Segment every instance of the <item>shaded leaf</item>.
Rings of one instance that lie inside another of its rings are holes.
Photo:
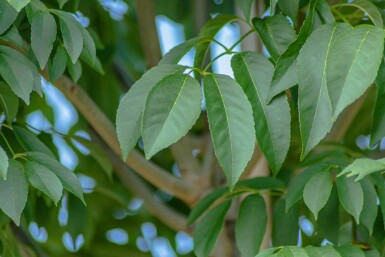
[[[25,165],[27,175],[30,182],[32,186],[44,193],[52,199],[56,205],[61,198],[63,190],[62,184],[57,176],[50,170],[41,164],[34,162],[27,162]]]
[[[306,41],[312,31],[313,26],[315,9],[317,4],[318,0],[311,0],[310,3],[309,12],[300,31],[296,40],[291,44],[289,46],[285,52],[281,55],[276,64],[269,95],[269,101],[275,96],[298,83],[298,78],[296,66],[296,61],[300,50]]]
[[[382,60],[377,76],[376,80],[377,92],[375,104],[373,114],[371,130],[370,135],[370,144],[372,145],[381,140],[385,135],[385,65],[384,60]]]
[[[273,245],[297,245],[299,228],[298,223],[298,214],[299,210],[298,205],[294,206],[287,211],[289,212],[285,212],[285,203],[284,199],[280,199],[275,205],[273,211],[273,222],[272,237],[272,241]]]
[[[212,137],[215,153],[219,163],[223,169],[229,184],[231,191],[236,183],[251,157],[254,151],[255,139],[255,132],[251,106],[246,96],[239,85],[230,77],[223,75],[210,74],[205,76],[203,83],[203,87],[210,130]]]
[[[9,159],[6,153],[0,145],[0,174],[5,181],[7,177],[7,175],[9,164]]]
[[[331,177],[329,171],[323,171],[325,172],[320,172],[312,176],[306,184],[304,188],[303,195],[305,203],[315,216],[315,219],[317,219],[319,211],[324,207],[328,200],[332,190],[333,185]]]
[[[360,182],[355,182],[353,178],[349,178],[345,176],[336,177],[337,187],[341,204],[348,213],[354,217],[357,224],[361,221],[359,219],[363,206],[364,197],[362,188]]]
[[[184,42],[178,45],[173,48],[163,56],[162,60],[159,63],[159,65],[170,64],[177,64],[195,45],[199,43],[199,41],[203,39],[199,37],[194,37],[194,38],[187,40]]]
[[[41,11],[36,13],[33,17],[31,27],[31,46],[34,53],[39,63],[41,69],[43,70],[46,64],[51,53],[53,46],[54,41],[55,43],[57,33],[57,29],[55,20],[53,16],[47,11]]]
[[[8,31],[2,35],[0,37],[3,40],[11,43],[16,45],[18,47],[23,49],[24,48],[24,44],[23,39],[20,34],[17,28],[13,25],[12,25]]]
[[[43,153],[51,157],[51,158],[55,158],[55,156],[49,148],[37,138],[37,136],[28,130],[18,126],[13,126],[13,128],[15,135],[17,139],[26,151],[33,152],[38,152]]]
[[[3,110],[6,117],[8,124],[12,123],[16,116],[18,111],[19,105],[19,100],[17,96],[12,91],[9,86],[2,82],[0,82],[0,105]]]
[[[249,52],[245,52],[235,55],[232,59],[231,63],[236,80],[241,86],[247,96],[252,107],[257,139],[260,147],[266,157],[273,172],[273,174],[277,174],[284,161],[288,151],[290,143],[290,108],[285,95],[275,98],[268,106],[267,101],[269,88],[274,69],[272,64],[264,57],[256,53]]]
[[[226,214],[231,205],[231,201],[226,201],[217,206],[208,212],[197,224],[196,229],[194,235],[194,251],[197,257],[207,257],[210,253],[215,245],[224,222]]]
[[[137,81],[123,98],[117,111],[116,124],[116,129],[124,161],[132,150],[133,150],[141,134],[142,115],[148,95],[151,90],[157,83],[159,81],[168,75],[178,72],[183,72],[185,68],[177,65],[162,65],[153,68],[147,72]]]
[[[14,221],[16,225],[20,225],[20,218],[26,204],[28,195],[28,184],[27,177],[25,176],[22,164],[19,162],[14,160],[10,160],[8,169],[7,180],[0,179],[0,207],[2,211]]]
[[[365,256],[362,250],[359,248],[355,246],[351,245],[344,245],[346,246],[337,247],[336,249],[340,254],[341,257],[365,257]]]
[[[55,14],[58,16],[60,24],[60,28],[62,35],[64,45],[71,60],[73,64],[78,60],[83,48],[83,37],[81,32],[78,26],[79,22],[69,13],[61,11],[55,10]]]
[[[266,48],[275,62],[281,55],[295,39],[296,35],[294,30],[289,23],[289,21],[282,15],[275,15],[273,16],[262,19],[257,17],[253,19],[253,24]]]
[[[62,9],[64,5],[69,1],[67,0],[57,0],[57,1],[59,5],[60,9]]]
[[[299,201],[303,198],[303,194],[304,188],[309,179],[318,173],[324,171],[328,169],[329,165],[319,164],[321,165],[313,165],[306,169],[297,176],[290,182],[286,198],[286,212]]]
[[[240,206],[235,230],[236,243],[243,257],[254,257],[258,253],[259,249],[264,237],[266,228],[267,220],[267,216],[265,202],[262,196],[255,194],[246,197],[242,202]]]
[[[317,232],[320,237],[324,238],[334,244],[338,244],[339,234],[339,199],[336,187],[334,186],[331,193],[327,203],[326,204],[319,213],[317,223]]]
[[[223,188],[218,188],[201,198],[197,204],[192,210],[188,218],[188,223],[191,224],[197,220],[204,212],[208,210],[213,203],[225,194],[229,190],[225,187],[221,187]]]
[[[286,186],[285,185],[281,180],[271,177],[256,177],[251,179],[239,181],[236,186],[236,189],[241,189],[242,187],[246,187],[251,189],[254,190],[273,189],[282,189]]]
[[[198,82],[187,74],[175,73],[165,77],[157,83],[148,95],[143,113],[142,130],[142,134],[146,159],[150,158],[159,151],[174,143],[188,132],[193,126],[200,115],[201,109],[202,96],[200,86]]]
[[[27,66],[10,57],[6,55],[0,54],[0,73],[3,78],[8,84],[14,93],[19,97],[26,103],[29,104],[29,97],[33,89],[33,77],[31,72]]]
[[[18,15],[18,12],[6,1],[0,1],[0,35],[4,33],[13,23],[16,19]]]
[[[370,178],[377,188],[377,189],[379,204],[381,210],[384,227],[383,227],[385,230],[385,182],[383,178],[380,174],[376,173],[378,174],[372,174]]]
[[[60,77],[64,72],[67,65],[67,55],[66,51],[62,46],[58,46],[54,56],[53,57],[51,64],[50,64],[48,69],[50,81],[53,82],[60,78]]]
[[[360,215],[360,220],[363,225],[368,229],[370,235],[372,235],[373,231],[373,227],[377,216],[378,211],[377,200],[377,194],[373,184],[369,178],[366,178],[361,181],[360,181],[363,192],[364,199],[363,203],[363,207],[362,211]]]
[[[336,22],[335,21],[333,14],[330,9],[329,6],[329,4],[324,0],[318,0],[316,8],[316,12],[319,18],[323,24],[332,23]]]
[[[340,7],[348,6],[352,6],[357,8],[364,12],[370,19],[373,23],[373,24],[382,28],[383,26],[383,19],[381,14],[377,7],[370,1],[366,0],[357,0],[350,3],[345,3],[337,5]]]
[[[278,0],[278,3],[277,3],[279,7],[285,15],[290,17],[290,18],[294,24],[297,24],[297,17],[299,6],[299,0],[294,0],[290,1],[284,0]]]
[[[74,63],[74,65],[68,58],[67,63],[68,71],[70,75],[70,76],[74,83],[77,83],[80,78],[82,74],[82,66],[79,60]]]
[[[75,195],[84,202],[83,193],[83,189],[78,179],[74,173],[70,170],[54,159],[47,155],[43,153],[35,152],[27,152],[27,156],[31,158],[32,160],[41,164],[51,171],[55,173],[62,183],[63,187],[67,190]]]

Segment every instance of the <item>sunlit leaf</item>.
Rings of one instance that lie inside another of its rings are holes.
[[[6,180],[0,179],[0,207],[2,211],[14,221],[16,225],[20,225],[20,216],[23,211],[27,201],[28,193],[28,182],[22,165],[19,161],[11,160],[9,162],[9,166]]]
[[[205,76],[203,83],[204,94],[205,98],[210,130],[212,137],[215,153],[220,165],[223,169],[231,190],[235,185],[241,174],[245,168],[253,153],[255,144],[255,133],[252,109],[248,100],[241,87],[230,77],[223,75],[210,74]]]
[[[31,46],[38,61],[41,69],[44,69],[50,55],[53,47],[53,43],[55,42],[57,33],[57,29],[55,20],[53,16],[49,12],[45,11],[41,11],[33,16],[31,27]]]
[[[345,210],[349,213],[354,217],[357,224],[360,222],[359,218],[362,211],[363,206],[364,196],[362,188],[360,182],[355,182],[353,178],[349,178],[345,176],[341,176],[337,178],[337,185],[340,201]]]
[[[274,174],[277,174],[285,159],[290,143],[290,108],[285,95],[276,98],[269,104],[267,104],[267,99],[272,76],[274,69],[272,64],[264,57],[256,53],[248,52],[235,55],[232,59],[232,66],[236,80],[242,87],[250,102],[252,107],[257,139],[260,147],[267,159]]]
[[[148,95],[143,113],[142,134],[146,158],[150,158],[156,153],[162,149],[174,143],[188,132],[194,124],[199,116],[201,109],[202,96],[200,86],[198,82],[187,74],[175,73],[165,77],[157,83]]]

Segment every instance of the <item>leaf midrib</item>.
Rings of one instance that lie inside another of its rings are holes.
[[[241,54],[242,61],[243,61],[245,65],[250,78],[252,82],[256,93],[261,105],[268,129],[267,133],[270,139],[270,142],[273,142],[272,136],[270,132],[271,132],[270,124],[269,123],[264,105],[262,104],[264,103],[261,98],[255,82],[253,77],[251,76],[251,72],[247,64],[243,55]],[[276,150],[273,143],[271,143],[273,151],[273,157],[276,162],[276,157],[275,150]]]
[[[222,104],[223,104],[225,115],[227,125],[227,129],[229,133],[231,158],[231,165],[232,169],[231,170],[232,174],[231,179],[231,185],[235,182],[232,180],[237,178],[236,177],[235,178],[233,173],[234,169],[234,156],[232,139],[232,135],[231,130],[229,124],[228,113],[224,99],[223,95],[221,91],[218,83],[217,80],[214,75],[211,75],[214,81],[220,95]]]

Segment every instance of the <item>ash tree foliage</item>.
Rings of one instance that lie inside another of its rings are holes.
[[[0,105],[1,109],[0,152],[0,256],[156,256],[158,242],[171,254],[178,249],[175,232],[193,235],[194,252],[178,250],[180,255],[225,257],[229,256],[260,257],[276,256],[379,257],[385,255],[385,158],[385,88],[384,34],[385,0],[328,1],[322,0],[242,0],[218,2],[205,1],[127,1],[124,16],[118,16],[105,1],[54,0],[0,0]],[[161,58],[155,19],[156,14],[165,15],[184,25],[188,40],[174,47]],[[56,126],[64,114],[57,111],[49,93],[55,86],[81,115],[69,131],[59,131]],[[241,37],[231,45],[217,40],[217,35],[228,26],[241,30]],[[231,75],[220,74],[212,67],[225,56],[230,56]],[[75,168],[64,165],[63,146],[79,161]],[[128,238],[124,243],[109,238],[116,227],[123,231]],[[202,28],[189,29],[194,21],[201,21],[207,8],[207,20]],[[48,127],[32,125],[36,114],[41,115]],[[143,224],[157,224],[150,237]],[[214,47],[222,47],[222,53],[210,59]],[[194,54],[190,65],[182,64],[181,59]],[[144,207],[132,207],[135,202],[143,202]],[[47,233],[43,241],[38,234]]]

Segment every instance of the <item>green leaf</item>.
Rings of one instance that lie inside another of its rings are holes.
[[[339,195],[340,201],[345,210],[355,218],[357,225],[360,221],[359,219],[363,206],[364,197],[362,188],[360,182],[355,182],[353,178],[349,178],[345,176],[337,177],[337,187]]]
[[[357,0],[350,3],[347,3],[339,4],[338,7],[351,7],[349,6],[355,7],[359,9],[365,13],[373,23],[374,25],[382,28],[384,26],[382,16],[379,10],[371,1],[365,0]]]
[[[90,65],[92,67],[94,67],[97,57],[96,56],[96,50],[95,43],[93,39],[90,34],[85,27],[82,26],[80,22],[78,22],[75,24],[79,27],[78,28],[82,35],[83,39],[83,51],[82,49],[81,57],[85,59]]]
[[[253,110],[253,114],[257,139],[260,147],[266,157],[273,172],[273,174],[277,174],[281,167],[284,161],[288,151],[290,143],[290,108],[285,95],[275,98],[268,106],[267,99],[271,80],[274,70],[273,65],[263,56],[256,53],[248,52],[244,52],[233,56],[231,63],[236,80],[240,84],[248,98]]]
[[[236,2],[239,7],[244,15],[246,21],[248,21],[250,20],[250,16],[252,8],[253,0],[236,0]]]
[[[299,6],[299,0],[294,0],[290,1],[284,0],[279,0],[278,3],[279,8],[280,8],[285,15],[290,17],[290,18],[294,24],[297,24],[297,17]]]
[[[324,238],[334,244],[339,244],[339,229],[340,225],[339,220],[339,199],[336,186],[334,186],[331,193],[327,203],[319,213],[317,223],[317,236]]]
[[[242,187],[244,187],[249,188],[253,190],[274,189],[282,189],[286,186],[285,185],[282,180],[277,179],[272,177],[256,177],[251,179],[239,181],[236,186],[236,189],[242,189]]]
[[[275,96],[298,83],[297,67],[297,59],[300,50],[306,41],[312,31],[313,26],[315,9],[317,4],[318,0],[311,0],[310,3],[309,12],[300,31],[296,40],[291,44],[289,46],[285,52],[281,55],[276,64],[269,95],[269,101]]]
[[[175,73],[165,77],[157,83],[148,95],[143,114],[143,122],[142,135],[146,157],[148,159],[161,150],[176,142],[190,130],[200,115],[201,109],[202,96],[199,83],[188,74]]]
[[[106,175],[110,178],[112,178],[113,166],[110,159],[105,155],[105,151],[95,143],[86,139],[82,137],[78,136],[75,135],[74,137],[73,135],[73,139],[85,147],[90,151],[93,158],[97,161],[101,168],[105,171]]]
[[[23,39],[20,34],[17,28],[13,25],[12,25],[8,31],[2,35],[0,37],[3,40],[11,43],[22,49],[24,48],[24,44]]]
[[[76,196],[84,202],[83,194],[83,190],[79,180],[73,172],[54,159],[47,155],[43,153],[35,152],[27,152],[27,156],[31,158],[32,160],[41,164],[51,171],[55,173],[62,183],[63,187],[70,192]]]
[[[17,12],[20,12],[22,8],[23,8],[32,0],[7,0],[10,4],[11,5],[12,5]]]
[[[278,0],[270,0],[270,14],[271,16],[275,14],[275,9],[278,2]]]
[[[348,24],[336,24],[327,24],[320,27],[315,31],[311,35],[302,48],[298,60],[299,82],[299,115],[302,143],[302,149],[301,158],[307,155],[312,148],[329,132],[332,126],[332,106],[328,91],[327,76],[327,72],[329,69],[329,58],[331,58],[331,49],[337,37],[344,31],[350,28]]]
[[[382,57],[384,42],[384,32],[382,27],[366,26],[360,26],[345,31],[334,43],[330,50],[330,58],[328,58],[328,66],[326,70],[327,76],[327,85],[331,101],[333,113],[333,120],[336,120],[339,114],[350,104],[360,97],[373,82],[376,77],[377,73]]]
[[[261,244],[263,240],[266,228],[267,222],[267,216],[265,202],[262,196],[255,194],[246,197],[242,202],[240,206],[235,230],[236,243],[243,257],[254,257],[258,252]]]
[[[309,180],[312,177],[316,174],[323,171],[328,170],[329,166],[329,165],[320,164],[318,165],[313,165],[306,169],[297,176],[290,182],[286,198],[286,212],[299,201],[303,198],[303,194],[304,188],[306,184]]]
[[[82,234],[86,238],[87,225],[88,226],[89,226],[91,217],[89,217],[88,212],[89,214],[87,207],[78,199],[72,196],[69,196],[67,201],[68,207],[68,221],[67,228],[69,233],[74,241],[75,241],[78,236],[78,235]]]
[[[40,96],[42,96],[41,83],[41,76],[38,71],[34,63],[33,63],[25,56],[16,50],[6,46],[0,46],[0,50],[3,54],[3,56],[7,56],[12,59],[16,62],[18,62],[20,66],[18,71],[21,72],[26,72],[24,68],[30,71],[32,76],[33,90],[37,92]]]
[[[60,9],[62,9],[64,5],[69,1],[67,0],[57,0],[57,1],[59,5]]]
[[[384,60],[382,60],[377,76],[376,80],[377,92],[375,104],[373,114],[371,130],[370,135],[370,144],[372,145],[381,140],[385,135],[385,64]]]
[[[319,247],[307,246],[305,249],[309,257],[341,257],[340,255],[332,246],[328,245],[327,246]]]
[[[316,174],[312,176],[306,184],[304,188],[303,195],[305,203],[315,216],[315,219],[317,219],[319,211],[324,207],[328,200],[332,190],[333,185],[331,177],[329,171],[325,171]]]
[[[335,21],[333,14],[330,9],[329,4],[324,0],[318,0],[316,8],[316,12],[322,24],[332,23],[336,22]]]
[[[201,30],[198,36],[198,37],[203,38],[206,40],[204,41],[196,47],[196,54],[194,60],[194,67],[201,68],[204,63],[205,59],[205,56],[207,52],[211,42],[219,31],[222,28],[227,24],[235,21],[240,20],[240,18],[236,16],[227,14],[221,14],[210,20],[209,20]],[[198,78],[198,74],[196,74],[195,78]]]
[[[14,160],[10,160],[8,169],[7,180],[0,179],[0,206],[1,210],[15,222],[19,227],[21,214],[26,204],[28,195],[28,182],[24,172],[22,164],[19,162]]]
[[[147,72],[137,81],[135,83],[121,101],[117,112],[116,123],[117,136],[118,136],[123,158],[125,160],[130,152],[133,150],[141,134],[142,115],[148,95],[151,90],[157,83],[159,81],[170,74],[184,71],[184,67],[176,65],[162,65],[153,68]]]
[[[13,126],[13,128],[15,135],[17,139],[26,151],[33,152],[38,152],[43,153],[51,157],[51,158],[55,158],[55,156],[49,148],[37,138],[37,136],[31,132],[21,127],[15,126]]]
[[[269,248],[267,249],[262,251],[257,255],[254,257],[268,257],[272,256],[276,257],[277,255],[275,254],[279,248]]]
[[[285,212],[285,203],[284,199],[279,199],[276,203],[273,210],[273,222],[272,237],[272,241],[273,245],[297,245],[298,237],[298,232],[299,228],[298,223],[298,214],[299,210],[298,205],[291,207],[288,212]]]
[[[203,213],[209,209],[211,205],[221,197],[227,192],[228,192],[228,188],[224,187],[216,189],[215,190],[204,196],[192,210],[188,218],[188,224],[191,224],[197,220]]]
[[[68,58],[67,63],[68,71],[74,83],[77,83],[80,78],[82,74],[82,66],[79,60],[74,63],[74,65]]]
[[[30,182],[32,186],[41,191],[51,198],[54,202],[56,206],[61,198],[63,190],[62,184],[57,176],[50,170],[41,164],[34,162],[29,162],[25,163],[26,173]]]
[[[351,245],[344,245],[346,246],[337,247],[336,249],[340,254],[341,257],[365,257],[365,255],[363,251],[359,248],[355,246]]]
[[[3,178],[5,181],[7,177],[7,175],[9,164],[9,159],[6,153],[0,145],[0,174]]]
[[[63,73],[64,73],[67,63],[67,55],[66,51],[62,46],[58,46],[56,52],[48,69],[50,80],[52,82],[53,82],[60,78]]]
[[[231,190],[232,190],[251,157],[253,153],[255,145],[255,133],[253,116],[251,106],[246,96],[239,85],[235,81],[229,77],[224,75],[209,74],[204,77],[203,86],[209,125],[214,147],[215,154],[220,165],[223,169]]]
[[[71,59],[72,63],[76,63],[82,51],[83,47],[83,39],[82,32],[78,27],[79,22],[69,13],[62,11],[55,10],[55,14],[57,14],[60,23],[60,27],[65,48],[66,48],[67,52]]]
[[[36,13],[33,17],[31,27],[31,46],[34,53],[39,63],[41,69],[43,70],[46,64],[51,53],[53,46],[54,41],[55,43],[57,33],[57,29],[55,20],[53,16],[47,11],[41,11]]]
[[[197,257],[207,257],[210,253],[215,245],[220,232],[224,223],[226,214],[231,205],[231,201],[226,201],[217,206],[211,210],[200,220],[196,226],[196,229],[194,235],[194,251]]]
[[[302,247],[290,246],[284,246],[281,251],[277,256],[278,257],[308,257],[307,253],[306,253],[305,249],[301,248]]]
[[[19,100],[18,98],[13,92],[8,85],[2,82],[0,82],[0,105],[4,112],[8,123],[12,123],[16,116],[18,111],[19,105]]]
[[[373,231],[373,227],[377,216],[378,211],[377,200],[377,194],[373,184],[369,178],[365,178],[360,182],[362,187],[364,198],[363,208],[361,213],[360,216],[360,220],[363,225],[368,229],[370,235],[372,235]]]
[[[384,227],[382,228],[385,228],[385,183],[384,179],[381,175],[377,173],[378,174],[372,174],[370,178],[377,188],[379,203],[380,209],[381,209],[383,224],[384,222]]]
[[[178,45],[173,48],[163,56],[162,60],[159,63],[159,65],[170,64],[177,64],[195,45],[199,43],[199,41],[203,39],[200,37],[195,37],[193,38],[188,40]]]
[[[29,67],[10,57],[6,55],[0,53],[0,74],[10,87],[15,94],[22,99],[25,103],[29,104],[29,97],[33,89],[33,77]]]
[[[357,176],[356,181],[358,181],[362,179],[368,175],[376,172],[380,172],[385,170],[385,158],[376,160],[371,159],[367,158],[361,158],[353,161],[353,163],[347,166],[339,175],[340,176],[346,175],[347,177]]]
[[[16,19],[18,15],[18,12],[6,1],[0,1],[0,35],[4,33],[13,23]]]
[[[253,24],[266,48],[273,59],[275,61],[284,53],[290,44],[295,40],[296,36],[295,32],[289,23],[286,17],[282,15],[276,15],[262,19],[257,17],[253,19]]]

